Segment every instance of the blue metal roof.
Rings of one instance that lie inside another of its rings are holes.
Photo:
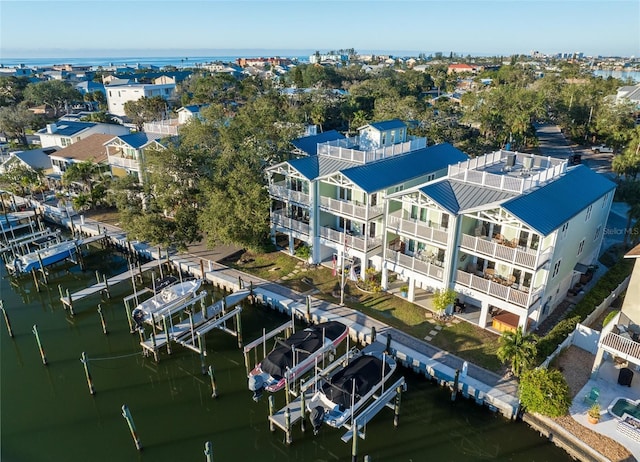
[[[80,122],[61,120],[56,123],[56,130],[54,134],[64,136],[72,136],[88,128],[90,128],[96,125],[96,123],[90,122]],[[38,131],[38,133],[44,134],[48,133],[46,127]]]
[[[437,183],[433,183],[419,189],[421,192],[426,195],[443,208],[451,213],[456,214],[463,213],[468,210],[481,207],[487,204],[495,204],[514,197],[516,193],[465,182],[460,180],[446,179]]]
[[[315,135],[295,139],[291,142],[295,147],[301,150],[311,156],[315,156],[317,153],[317,144],[329,141],[333,141],[339,139],[345,139],[345,136],[341,134],[334,130],[329,131],[325,132]]]
[[[352,167],[357,164],[352,162],[324,156],[312,156],[288,161],[288,164],[309,180],[314,180],[317,178],[341,171]]]
[[[541,234],[545,236],[557,229],[598,199],[607,193],[615,189],[616,185],[604,176],[594,172],[585,166],[580,165],[570,169],[559,178],[527,194],[505,202],[502,207]]]
[[[158,139],[160,135],[156,136],[150,136],[149,134],[142,132],[138,132],[129,134],[116,137],[121,140],[136,150],[140,148],[149,142]]]
[[[380,131],[385,131],[393,129],[402,128],[406,128],[406,124],[402,121],[398,119],[392,119],[392,120],[370,123],[368,125]]]
[[[379,191],[443,169],[449,165],[468,160],[468,156],[448,143],[440,144],[382,160],[365,164],[343,170],[341,173],[363,190],[368,193]]]

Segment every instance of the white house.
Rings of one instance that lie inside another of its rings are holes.
[[[140,132],[111,138],[105,145],[108,160],[113,176],[135,175],[140,183],[144,182],[144,168],[145,150],[153,149],[158,150],[163,150],[167,148],[158,141],[160,135],[154,135],[147,133]]]
[[[383,288],[387,287],[392,272],[409,284],[409,300],[413,301],[417,290],[455,289],[469,308],[469,320],[484,328],[492,327],[498,330],[534,327],[550,314],[598,257],[615,186],[611,181],[583,166],[569,168],[566,160],[505,151],[500,151],[450,166],[445,178],[394,194],[388,197],[384,243]]]
[[[167,83],[142,84],[140,83],[122,83],[120,82],[108,84],[105,88],[107,99],[109,113],[120,116],[125,116],[124,104],[129,101],[136,101],[144,97],[147,98],[160,97],[168,101],[174,100],[176,88],[175,80],[169,79]]]
[[[270,195],[272,199],[271,212],[272,239],[278,243],[278,237],[285,237],[290,251],[302,243],[312,248],[312,260],[316,263],[333,260],[342,265],[342,258],[348,259],[352,266],[361,268],[361,276],[365,277],[365,269],[371,267],[381,269],[385,198],[389,193],[445,175],[448,165],[467,159],[467,155],[447,144],[426,148],[426,139],[407,136],[407,126],[400,121],[394,120],[360,127],[359,136],[346,138],[334,131],[295,140],[294,146],[307,156],[277,164],[267,169]]]
[[[94,134],[108,134],[116,136],[130,133],[130,129],[121,125],[89,122],[85,122],[66,120],[60,119],[58,122],[49,124],[44,128],[39,130],[36,134],[40,139],[41,146],[44,148],[49,147],[58,147],[63,148],[71,145]]]

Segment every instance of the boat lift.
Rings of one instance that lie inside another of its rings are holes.
[[[141,339],[140,344],[145,355],[153,354],[155,361],[159,363],[159,352],[162,347],[166,347],[167,353],[171,355],[171,341],[177,343],[199,354],[204,369],[204,358],[206,354],[204,339],[205,334],[216,328],[236,337],[240,347],[242,342],[240,314],[242,310],[242,306],[237,306],[250,295],[250,291],[242,290],[231,294],[211,305],[206,308],[205,303],[206,290],[182,304],[172,308],[152,315],[152,331],[148,338],[144,339],[144,330],[140,331]],[[174,323],[173,316],[179,313],[186,313],[189,317]],[[227,328],[227,321],[235,318],[235,329]],[[194,306],[199,302],[201,306],[200,311]],[[235,307],[230,312],[227,308]]]
[[[300,391],[296,399],[287,403],[285,407],[275,412],[273,406],[273,396],[269,396],[269,422],[271,431],[275,431],[276,426],[285,432],[285,442],[290,445],[292,441],[292,426],[300,420],[302,432],[305,431],[305,404],[317,390],[317,385],[320,379],[325,377],[339,367],[343,367],[355,356],[360,352],[354,348],[349,350],[325,368],[320,370],[316,367],[316,374],[306,382],[300,381]],[[402,391],[406,390],[406,384],[403,376],[392,385],[388,387],[383,385],[381,394],[373,396],[373,401],[347,421],[343,426],[348,431],[340,438],[345,442],[352,440],[356,431],[359,438],[365,439],[366,434],[365,430],[367,423],[373,419],[380,411],[386,407],[394,410],[394,426],[398,427],[401,396]],[[353,441],[354,450],[357,451],[357,438]],[[373,343],[370,347],[376,348]]]

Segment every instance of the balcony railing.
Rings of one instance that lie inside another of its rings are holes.
[[[282,183],[275,183],[269,185],[269,192],[272,197],[285,201],[294,202],[304,205],[310,205],[310,199],[309,195],[303,192],[292,190],[286,187],[286,185],[283,181]]]
[[[397,155],[425,148],[426,146],[426,138],[408,137],[408,141],[391,145],[381,147],[377,149],[369,151],[363,151],[355,148],[359,145],[359,140],[357,136],[352,138],[330,141],[318,144],[317,149],[317,154],[358,163],[364,163],[391,157]]]
[[[407,220],[402,218],[397,215],[389,215],[389,226],[394,230],[408,235],[415,236],[422,241],[429,241],[446,245],[448,238],[448,231],[443,229],[437,229],[429,226],[425,223],[417,220]]]
[[[426,261],[395,251],[387,249],[386,260],[404,268],[426,275],[440,281],[444,281],[444,272],[443,263],[434,263]]]
[[[464,250],[468,250],[517,265],[532,269],[536,269],[536,251],[526,250],[522,250],[518,248],[514,248],[500,244],[487,238],[478,237],[462,234],[461,247]]]
[[[309,224],[286,216],[281,212],[273,212],[271,216],[271,221],[276,225],[288,229],[295,231],[308,236],[310,233],[310,228]]]
[[[529,293],[518,290],[490,280],[461,270],[456,270],[456,283],[460,284],[478,291],[495,297],[525,308],[528,308]]]
[[[131,170],[139,171],[140,167],[139,161],[137,159],[129,158],[118,156],[114,156],[108,155],[108,163],[112,166],[123,168]]]
[[[365,220],[373,218],[382,215],[384,209],[383,205],[371,206],[358,205],[353,202],[330,198],[328,197],[320,197],[320,207],[324,210]],[[367,209],[369,214],[367,215]]]
[[[628,360],[631,359],[636,363],[640,358],[640,343],[628,338],[622,336],[613,332],[608,332],[601,341],[600,345],[614,354]]]
[[[346,241],[347,248],[352,248],[364,252],[365,250],[369,251],[381,245],[382,241],[382,237],[375,237],[355,236],[347,234],[345,239],[344,231],[339,231],[326,227],[320,227],[320,237],[342,245]]]

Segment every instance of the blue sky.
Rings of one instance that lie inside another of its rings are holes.
[[[330,1],[305,0],[291,1],[258,0],[248,1],[131,0],[127,2],[112,0],[83,0],[69,1],[47,0],[0,0],[0,58],[114,56],[225,55],[228,50],[268,51],[294,55],[296,50],[306,53],[315,50],[326,51],[342,48],[354,48],[359,52],[388,52],[392,54],[451,52],[460,54],[507,55],[535,50],[545,53],[581,51],[588,55],[640,56],[640,0],[607,0],[593,1],[571,0],[542,1],[538,0],[447,0],[381,1],[372,0]]]

